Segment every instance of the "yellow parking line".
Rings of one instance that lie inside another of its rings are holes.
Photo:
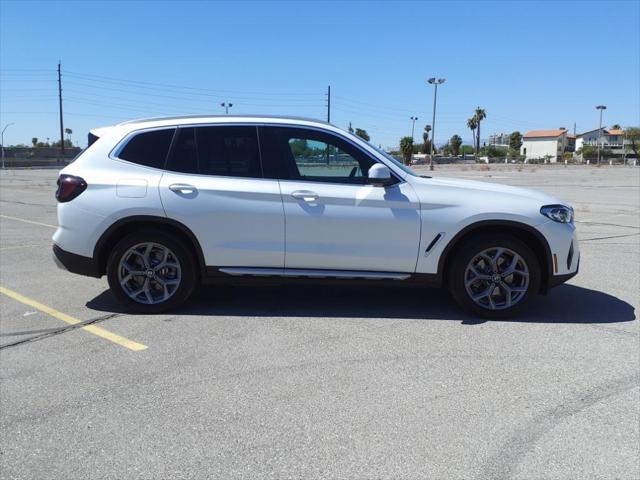
[[[38,302],[23,295],[4,287],[0,286],[0,293],[8,296],[26,305],[30,306],[71,325],[82,323],[77,319]],[[147,346],[130,340],[121,336],[99,327],[92,325],[87,325],[80,328],[97,336],[105,339],[124,347],[134,351],[138,351],[147,350]]]
[[[5,215],[0,214],[0,217],[7,219],[24,222],[24,223],[28,223],[37,225],[57,229],[58,227],[54,225],[29,220],[16,217]]]

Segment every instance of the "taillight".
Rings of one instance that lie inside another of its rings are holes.
[[[56,193],[56,199],[61,203],[70,201],[78,196],[87,188],[87,184],[83,178],[76,176],[63,174],[58,177],[57,183],[58,187]]]

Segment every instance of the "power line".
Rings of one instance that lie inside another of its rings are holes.
[[[218,90],[172,84],[132,80],[112,77],[101,76],[70,71],[65,70],[65,74],[71,77],[82,78],[91,81],[109,83],[120,83],[143,86],[153,86],[165,88],[181,89],[194,91],[214,93],[226,95],[231,94],[247,94],[252,95],[275,96],[318,96],[318,93],[304,92],[296,92],[298,93],[286,92],[281,93],[271,92],[239,91],[235,90]]]
[[[66,82],[67,85],[78,86],[93,89],[100,91],[106,90],[111,91],[125,93],[132,95],[139,95],[156,97],[161,98],[171,98],[179,100],[201,101],[201,98],[194,98],[156,93],[150,93],[147,89],[140,91],[129,89],[132,87],[123,88],[118,88],[94,85],[71,80]],[[202,93],[184,92],[169,92],[172,93],[177,93],[181,95],[193,95],[199,97],[206,97],[211,99],[216,103],[226,97]],[[246,97],[241,96],[233,98],[240,100],[274,102],[279,101],[276,99],[271,99],[252,97]],[[286,102],[294,102],[289,105],[296,106],[300,102],[306,102],[313,101],[313,99],[287,99]],[[264,104],[266,106],[279,105],[280,103],[272,104],[274,103]],[[140,89],[141,87],[133,87]]]

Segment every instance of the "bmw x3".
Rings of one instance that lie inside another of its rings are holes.
[[[201,283],[292,282],[358,282],[426,287],[447,287],[456,301],[469,312],[486,317],[506,317],[519,311],[528,299],[568,280],[578,272],[579,254],[572,207],[544,193],[497,184],[449,178],[419,176],[390,155],[358,137],[329,124],[311,119],[247,116],[185,117],[139,120],[90,131],[88,148],[59,173],[57,193],[59,226],[53,237],[54,259],[59,266],[71,272],[99,278],[106,275],[113,294],[129,309],[151,313],[175,308],[187,301]]]

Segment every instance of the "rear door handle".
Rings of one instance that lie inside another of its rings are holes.
[[[194,186],[187,184],[173,184],[168,187],[172,192],[183,194],[189,195],[187,194],[192,194],[197,192],[197,188]]]
[[[307,202],[312,202],[318,199],[319,195],[316,193],[311,191],[305,190],[298,190],[300,191],[295,191],[291,193],[291,196],[296,199],[303,200]]]

